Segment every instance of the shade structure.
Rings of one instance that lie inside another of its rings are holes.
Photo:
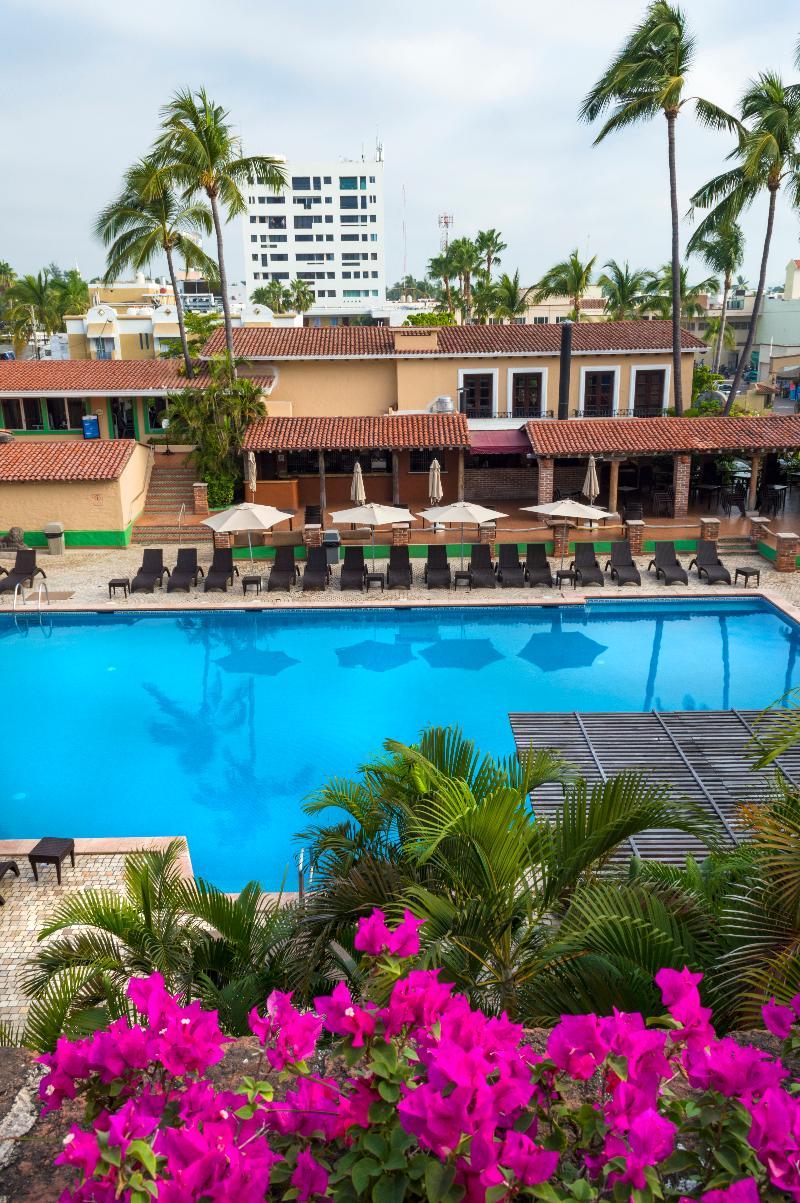
[[[443,495],[443,491],[441,479],[441,469],[438,459],[434,458],[430,466],[428,477],[428,495],[431,505],[437,505],[441,500]]]
[[[276,525],[293,517],[293,511],[283,511],[272,506],[243,502],[202,520],[202,524],[208,526],[217,533],[247,533],[251,562],[252,560],[252,532],[265,532]]]
[[[356,461],[351,484],[350,499],[357,505],[363,505],[366,501],[366,495],[361,465],[359,461]]]
[[[463,571],[464,551],[464,526],[469,525],[482,525],[508,516],[504,513],[498,512],[470,501],[456,501],[443,506],[435,506],[420,512],[420,516],[433,523],[441,523],[449,525],[459,525],[461,529],[461,565]]]
[[[376,503],[365,503],[353,508],[332,513],[331,518],[335,525],[355,525],[368,526],[372,528],[372,558],[374,566],[375,553],[374,532],[376,527],[389,525],[402,522],[410,522],[414,517],[408,509]]]
[[[595,456],[590,456],[588,462],[586,474],[581,491],[583,496],[587,497],[592,506],[600,491],[597,474]]]
[[[245,467],[247,482],[252,494],[255,499],[257,484],[257,471],[255,455],[252,451],[247,451],[245,455]]]
[[[351,645],[334,649],[340,665],[346,668],[360,668],[381,673],[393,670],[407,664],[415,658],[413,648],[408,644],[386,642],[370,639]]]
[[[592,521],[598,521],[614,516],[608,512],[597,507],[588,505],[565,498],[554,502],[537,505],[521,507],[524,511],[535,513],[555,519],[558,525],[563,524],[564,528],[575,524],[582,519]],[[565,539],[562,543],[561,567],[563,568]]]

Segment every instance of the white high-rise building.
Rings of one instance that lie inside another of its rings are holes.
[[[288,186],[278,195],[258,185],[247,188],[247,212],[243,219],[246,280],[248,298],[255,289],[274,280],[286,284],[299,277],[315,292],[316,302],[306,316],[307,324],[337,324],[344,317],[363,314],[385,305],[383,160],[379,147],[373,161],[355,160],[309,164],[284,163]]]

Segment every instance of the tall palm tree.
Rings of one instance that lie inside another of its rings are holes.
[[[475,245],[479,254],[483,259],[483,270],[487,279],[491,280],[493,267],[501,262],[501,253],[507,249],[507,244],[503,242],[501,234],[493,228],[483,231],[479,231],[475,239]]]
[[[256,304],[265,305],[275,313],[284,313],[288,311],[291,303],[288,289],[283,286],[279,280],[271,280],[268,284],[256,288],[251,295],[251,300]]]
[[[671,263],[666,263],[658,271],[647,273],[643,306],[644,310],[667,319],[672,312],[676,290],[673,286],[672,267]],[[677,289],[679,300],[679,316],[684,320],[706,313],[705,296],[718,292],[718,282],[715,277],[708,277],[689,285],[688,280],[688,268],[681,266]]]
[[[671,266],[674,285],[672,312],[673,342],[673,385],[676,414],[683,413],[681,371],[680,298],[678,292],[680,271],[679,219],[676,164],[675,131],[677,118],[687,104],[693,103],[701,123],[717,128],[730,126],[731,118],[721,110],[704,99],[684,96],[694,53],[694,41],[688,30],[683,11],[665,0],[653,0],[640,23],[630,35],[607,69],[584,99],[580,111],[582,120],[594,121],[613,110],[595,139],[595,146],[611,132],[650,120],[660,113],[666,118],[672,236]]]
[[[178,288],[174,259],[176,252],[182,256],[187,268],[199,268],[207,277],[216,278],[217,266],[193,240],[191,235],[210,234],[212,227],[209,207],[202,202],[181,200],[156,160],[150,157],[138,160],[125,172],[121,194],[102,210],[95,223],[95,234],[107,248],[106,281],[117,279],[127,269],[137,270],[149,266],[161,253],[165,256],[175,299],[180,340],[187,376],[191,378],[194,372],[186,330],[182,299]]]
[[[0,260],[0,292],[5,291],[13,282],[16,278],[16,272],[8,262]]]
[[[577,323],[580,319],[580,304],[591,282],[591,277],[596,260],[596,255],[586,262],[582,262],[577,248],[572,251],[567,259],[556,264],[547,271],[535,287],[533,298],[535,304],[554,297],[567,297],[573,302],[573,318]]]
[[[311,308],[315,301],[315,294],[307,282],[298,278],[291,281],[288,289],[292,307],[298,313],[304,313]]]
[[[511,278],[507,273],[502,274],[494,287],[495,295],[495,302],[494,315],[503,320],[513,321],[514,319],[524,317],[533,288],[522,289],[520,282],[520,274],[518,269]]]
[[[10,331],[15,347],[23,347],[41,332],[47,335],[52,334],[60,325],[57,302],[48,270],[44,269],[35,275],[27,274],[15,279],[4,294],[4,319]],[[38,355],[39,348],[37,342],[36,349]]]
[[[735,334],[731,326],[727,323],[723,314],[708,318],[704,326],[703,334],[705,338],[713,343],[715,348],[715,354],[711,369],[714,374],[718,374],[722,349],[734,350],[736,346]]]
[[[741,266],[744,253],[744,237],[740,226],[734,219],[722,223],[716,228],[702,237],[698,237],[696,232],[688,243],[687,253],[699,255],[714,273],[723,277],[723,290],[721,316],[716,331],[716,340],[711,370],[718,373],[723,346],[728,345],[725,340],[729,329],[726,324],[728,299],[732,285],[733,275]],[[711,324],[709,323],[706,330],[706,335],[711,335]]]
[[[68,314],[84,314],[89,307],[89,291],[88,286],[77,269],[70,269],[51,282],[51,287],[53,294],[55,307],[59,318],[59,323],[63,325],[64,317]]]
[[[234,350],[227,275],[224,255],[222,216],[230,220],[246,211],[246,203],[241,190],[242,185],[257,183],[279,194],[286,182],[285,171],[279,160],[268,156],[243,156],[241,139],[233,133],[228,112],[211,100],[202,87],[196,93],[188,89],[177,92],[162,110],[162,132],[155,145],[169,177],[183,187],[185,199],[189,199],[201,193],[208,198],[215,233],[227,351],[233,363]]]
[[[483,324],[487,323],[489,318],[496,315],[497,299],[497,291],[496,286],[489,278],[482,276],[477,279],[472,288],[472,312],[474,317]]]
[[[428,275],[435,281],[441,281],[447,312],[454,312],[452,281],[456,278],[457,273],[450,245],[440,255],[433,257],[428,264]]]
[[[474,241],[466,237],[462,237],[453,241],[448,248],[452,263],[459,280],[464,314],[468,317],[472,315],[472,284],[473,276],[480,270],[482,259]]]
[[[605,298],[605,312],[610,320],[624,320],[634,318],[641,313],[642,299],[645,291],[649,273],[643,270],[632,270],[626,260],[623,265],[613,259],[605,264],[602,272],[597,281]]]
[[[699,241],[736,218],[766,191],[768,198],[767,219],[758,282],[746,339],[734,376],[725,411],[729,414],[744,371],[748,365],[763,297],[778,194],[782,188],[793,210],[800,206],[800,89],[795,85],[786,86],[778,75],[763,72],[749,86],[739,105],[738,144],[728,157],[736,162],[736,166],[713,178],[692,197],[692,206],[711,210],[698,228],[695,236]]]

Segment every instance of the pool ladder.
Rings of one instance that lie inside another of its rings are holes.
[[[50,604],[49,591],[46,582],[43,581],[39,583],[37,590],[37,610],[41,612],[42,606],[42,594],[43,592],[48,605]],[[12,612],[17,612],[17,607],[18,599],[25,603],[23,588],[22,584],[18,582],[15,587],[12,606]]]

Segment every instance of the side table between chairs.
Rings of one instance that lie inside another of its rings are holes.
[[[126,598],[128,597],[130,588],[130,579],[127,577],[113,578],[108,582],[108,588],[109,598],[116,595],[117,589],[122,589]]]
[[[748,587],[750,578],[754,577],[756,586],[760,586],[760,569],[752,567],[737,567],[735,570],[734,581],[734,585],[736,585],[740,576],[744,577],[744,588]]]
[[[58,885],[61,885],[61,867],[64,860],[69,855],[73,869],[75,865],[75,840],[57,837],[45,837],[40,839],[28,855],[28,859],[35,879],[38,883],[37,865],[53,865],[56,869]]]

